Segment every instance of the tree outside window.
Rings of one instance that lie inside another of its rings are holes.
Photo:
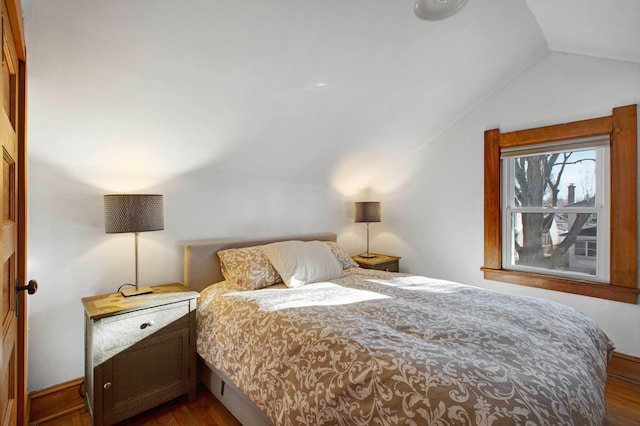
[[[504,263],[509,268],[580,277],[606,281],[608,252],[602,251],[599,267],[597,252],[588,259],[579,259],[587,241],[605,240],[608,233],[608,223],[603,220],[599,230],[597,224],[597,216],[606,216],[609,207],[605,196],[595,189],[605,187],[604,182],[608,181],[607,166],[607,147],[591,147],[589,141],[584,141],[585,148],[578,150],[574,148],[558,152],[521,155],[517,149],[503,155],[503,169],[508,177],[504,189],[503,197],[506,201],[502,219],[506,225]],[[600,139],[601,144],[608,144],[608,139]]]

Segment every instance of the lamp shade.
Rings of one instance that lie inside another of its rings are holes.
[[[113,195],[104,195],[105,233],[112,233],[143,232],[150,231],[164,230],[163,196],[154,194],[115,194]]]
[[[363,223],[381,222],[381,202],[355,202],[355,222],[358,223],[365,222]]]

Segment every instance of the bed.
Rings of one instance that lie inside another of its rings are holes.
[[[198,303],[198,348],[201,380],[243,425],[335,424],[492,425],[517,424],[603,425],[605,417],[604,393],[607,362],[613,349],[612,343],[593,321],[569,307],[539,299],[510,295],[451,282],[406,274],[369,270],[351,266],[347,255],[336,245],[336,234],[328,233],[258,240],[196,242],[185,245],[185,285],[201,292]],[[327,260],[324,245],[328,246],[342,272],[340,277],[301,285],[270,282],[272,275],[256,289],[247,289],[256,284],[255,277],[242,284],[230,269],[234,260],[245,264],[239,276],[262,274],[264,269],[294,257],[305,258],[304,247],[315,246],[323,255],[313,259],[313,266]],[[239,251],[270,250],[267,265],[253,257],[237,258]],[[293,251],[283,241],[299,243]],[[222,268],[229,279],[225,280],[218,257],[224,255]]]

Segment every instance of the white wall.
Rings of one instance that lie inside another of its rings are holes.
[[[508,131],[610,115],[613,107],[640,103],[640,64],[628,63],[560,53],[550,53],[475,108],[442,135],[427,143],[407,161],[388,170],[385,177],[413,169],[412,178],[390,187],[386,178],[376,187],[383,202],[384,218],[373,241],[373,246],[403,256],[401,268],[408,272],[444,278],[507,292],[536,296],[567,304],[583,312],[595,320],[615,343],[619,352],[640,357],[640,306],[484,280],[480,268],[483,264],[483,132],[494,127]]]

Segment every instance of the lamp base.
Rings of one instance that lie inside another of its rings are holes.
[[[365,258],[369,259],[377,257],[377,255],[373,254],[364,253],[362,254],[357,255],[358,257]]]
[[[120,292],[124,297],[128,297],[141,295],[146,294],[153,293],[153,289],[150,287],[139,287],[138,289],[134,289],[136,288],[121,290],[121,292]]]

